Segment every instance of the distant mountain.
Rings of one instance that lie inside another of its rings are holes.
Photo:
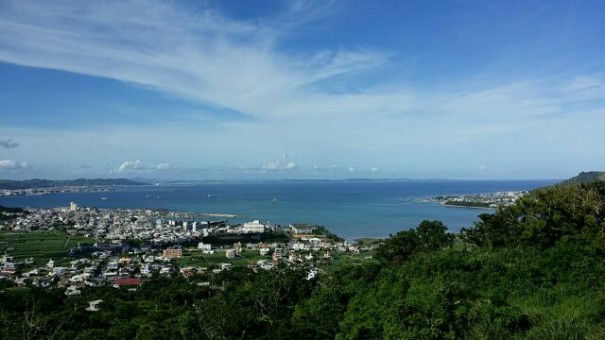
[[[605,181],[605,172],[599,171],[592,171],[590,172],[582,172],[578,175],[570,179],[564,181],[563,183],[566,184],[577,184],[597,182],[601,181]]]
[[[139,182],[123,178],[113,179],[89,179],[79,178],[81,179],[67,180],[58,180],[36,179],[19,181],[9,180],[0,180],[0,189],[11,190],[38,188],[45,188],[59,186],[107,186],[120,185],[120,186],[127,185],[147,185],[148,183]]]

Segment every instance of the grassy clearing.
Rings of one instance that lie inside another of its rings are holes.
[[[375,259],[375,250],[371,250],[357,254],[343,253],[332,253],[332,260],[321,260],[319,267],[323,270],[327,272],[334,271],[344,266],[360,264],[376,261]]]
[[[528,338],[543,339],[603,339],[605,335],[605,326],[593,324],[589,321],[596,316],[602,315],[603,305],[603,295],[599,292],[577,295],[573,293],[573,289],[542,289],[531,295],[511,297],[511,304],[519,306],[529,316],[532,323],[541,327],[536,327],[528,334]]]
[[[49,259],[58,259],[67,257],[70,249],[78,246],[79,243],[91,243],[95,240],[78,236],[71,236],[59,232],[36,231],[27,233],[5,232],[0,232],[0,251],[8,254],[18,259],[33,257],[36,263],[46,261]]]

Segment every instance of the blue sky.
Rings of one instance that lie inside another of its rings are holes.
[[[602,23],[603,1],[192,1],[135,1],[0,1],[0,178],[12,179],[41,178],[112,177],[171,179],[424,178],[484,179],[517,179],[568,178],[581,171],[605,170],[605,84],[605,27]]]

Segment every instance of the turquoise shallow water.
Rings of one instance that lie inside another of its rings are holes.
[[[243,222],[254,219],[280,224],[297,223],[312,223],[326,226],[331,231],[348,239],[363,237],[384,237],[401,230],[417,226],[423,219],[442,220],[452,232],[458,232],[460,228],[473,226],[478,214],[492,212],[486,209],[457,208],[422,202],[418,200],[445,194],[467,194],[517,190],[528,190],[556,183],[543,181],[308,181],[214,184],[191,186],[158,186],[124,187],[111,192],[77,193],[68,193],[48,195],[0,197],[0,205],[26,207],[47,207],[68,206],[72,201],[83,207],[114,208],[137,208],[164,209],[202,213],[220,213],[237,215],[231,222]]]

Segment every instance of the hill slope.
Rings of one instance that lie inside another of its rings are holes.
[[[578,175],[574,177],[563,182],[565,184],[577,184],[597,182],[601,181],[605,181],[605,172],[599,171],[593,171],[589,172],[582,172]]]

